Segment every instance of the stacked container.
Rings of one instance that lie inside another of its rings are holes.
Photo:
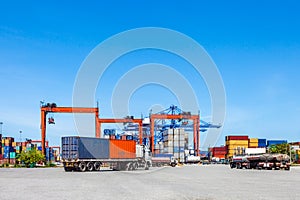
[[[173,154],[175,158],[182,160],[184,160],[184,151],[188,144],[188,138],[187,133],[185,133],[184,129],[169,129],[163,132],[163,148],[164,146],[163,153],[172,154]]]
[[[245,149],[248,148],[249,144],[249,140],[248,136],[227,136],[225,137],[227,149],[227,158],[234,157],[232,156],[237,155],[244,154],[245,153]]]
[[[263,148],[267,147],[266,146],[266,139],[258,139],[258,147]]]
[[[269,147],[273,145],[286,144],[287,144],[287,140],[268,140],[267,143],[267,147]]]
[[[227,151],[227,147],[225,146],[221,146],[223,147],[215,147],[211,148],[212,157],[220,158],[221,159],[226,157]]]
[[[247,147],[252,148],[257,148],[258,146],[258,138],[250,138],[249,141],[249,146]]]
[[[62,158],[67,160],[82,159],[125,159],[136,158],[136,142],[132,140],[111,140],[102,138],[98,138],[82,137],[75,136],[73,137],[62,137]]]

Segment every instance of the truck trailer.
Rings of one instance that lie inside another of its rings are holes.
[[[147,171],[151,165],[151,161],[150,150],[143,145],[138,145],[135,141],[131,140],[117,140],[89,137],[69,136],[67,137],[62,137],[62,161],[65,171],[100,171],[100,167],[108,167],[113,170],[135,170],[139,168],[143,168]]]
[[[261,154],[259,155],[253,155],[235,156],[231,159],[230,163],[230,167],[233,168],[241,169],[245,168],[246,169],[267,169],[271,170],[273,169],[277,170],[281,169],[290,170],[290,161],[289,163],[290,158],[288,155],[284,154]]]

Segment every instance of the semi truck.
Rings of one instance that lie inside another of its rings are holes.
[[[271,170],[273,169],[277,170],[281,169],[290,170],[290,158],[288,155],[284,154],[269,154],[265,153],[267,154],[253,155],[249,155],[235,156],[231,159],[230,163],[230,167],[232,168],[241,169],[245,168],[246,169],[267,169]]]
[[[152,163],[152,167],[156,167],[169,166],[175,167],[178,163],[174,156],[172,155],[174,154],[157,154],[153,155],[151,159]]]
[[[87,137],[71,136],[66,137],[62,137],[62,161],[65,171],[100,171],[101,167],[108,167],[113,170],[135,170],[139,168],[143,168],[147,171],[151,165],[151,157],[150,150],[143,145],[139,145],[133,140],[115,140],[100,138]]]

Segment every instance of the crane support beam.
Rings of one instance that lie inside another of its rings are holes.
[[[94,113],[95,117],[95,130],[96,128],[95,135],[96,137],[100,138],[100,128],[99,130],[100,125],[98,121],[99,111],[99,109],[98,108],[80,107],[65,107],[47,106],[42,106],[41,109],[41,138],[42,148],[42,152],[45,156],[45,152],[46,144],[45,146],[46,134],[46,117],[48,113]]]
[[[143,124],[143,120],[141,119],[125,119],[127,118],[120,119],[108,118],[106,119],[100,118],[97,120],[99,124],[99,129],[101,132],[101,124],[104,123],[137,123],[139,127],[139,144],[142,144],[143,138],[142,139],[143,135],[142,132]]]
[[[160,119],[180,119],[193,120],[193,132],[194,148],[197,156],[200,154],[199,149],[200,138],[199,137],[200,115],[193,115],[187,114],[189,115],[179,114],[151,114],[150,117],[150,132],[151,150],[153,154],[154,152],[154,128],[155,120]]]

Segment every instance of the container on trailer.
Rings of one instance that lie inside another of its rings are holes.
[[[109,158],[113,159],[130,158],[135,158],[136,156],[136,142],[132,140],[109,140]]]
[[[65,159],[105,159],[109,158],[109,140],[107,139],[99,138],[85,137],[81,137],[75,136],[73,137],[62,137],[62,158]],[[130,141],[133,142],[135,141]]]
[[[157,157],[163,157],[170,158],[174,155],[173,154],[169,154],[165,153],[167,154],[156,154],[152,156]]]

